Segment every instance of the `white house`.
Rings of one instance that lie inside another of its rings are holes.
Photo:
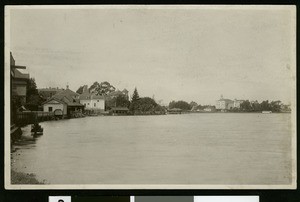
[[[63,115],[66,115],[67,113],[67,104],[65,102],[54,97],[52,98],[51,98],[45,102],[43,104],[43,111],[46,112],[50,112],[61,111]]]
[[[234,101],[233,101],[229,99],[224,99],[222,95],[220,99],[216,101],[216,109],[222,110],[226,110],[231,109],[234,107]]]
[[[84,86],[83,93],[79,96],[79,100],[80,104],[84,105],[86,110],[98,111],[104,111],[105,109],[105,100],[103,96],[101,96],[89,93],[87,89],[87,86]]]

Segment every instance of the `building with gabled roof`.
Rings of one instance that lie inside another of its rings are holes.
[[[79,101],[79,94],[76,93],[69,89],[67,85],[67,89],[63,90],[59,92],[54,95],[49,99],[42,104],[43,106],[43,110],[46,112],[53,112],[56,110],[61,110],[63,114],[63,115],[67,115],[69,116],[76,112],[82,112],[84,108],[84,104],[83,106]]]
[[[29,74],[25,73],[23,73],[18,69],[26,69],[26,66],[20,66],[15,64],[15,60],[13,57],[12,53],[10,51],[10,66],[11,84],[11,95],[13,96],[17,96],[20,98],[21,104],[25,104],[26,102],[27,89],[27,85],[30,79]]]
[[[83,106],[84,104],[85,109],[97,112],[101,112],[105,111],[105,100],[104,96],[98,95],[97,95],[94,93],[90,93],[88,90],[86,84],[83,88],[83,92],[80,96],[79,94],[79,101]]]
[[[222,95],[221,95],[220,99],[216,101],[216,109],[219,110],[229,110],[233,108],[234,106],[234,101],[229,99],[224,99]]]

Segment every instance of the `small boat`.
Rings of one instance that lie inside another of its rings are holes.
[[[268,114],[272,113],[272,111],[262,111],[263,114]]]
[[[33,124],[31,130],[32,133],[37,134],[43,134],[43,128],[37,123],[35,124]]]

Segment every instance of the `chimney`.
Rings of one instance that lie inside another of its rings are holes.
[[[69,89],[69,85],[67,83],[66,88],[67,89]]]

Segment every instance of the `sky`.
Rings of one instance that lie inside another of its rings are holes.
[[[215,104],[222,94],[224,98],[232,99],[267,100],[280,100],[286,103],[291,102],[291,91],[295,77],[295,24],[294,20],[295,9],[290,7],[194,7],[190,8],[182,7],[135,7],[127,8],[123,7],[63,8],[14,8],[10,9],[10,38],[8,42],[17,65],[25,65],[30,76],[35,78],[38,88],[51,87],[66,88],[67,83],[74,92],[82,85],[90,85],[95,81],[107,81],[120,90],[127,89],[131,95],[136,86],[140,96],[153,97],[157,100],[162,100],[166,104],[173,100],[195,101],[199,104]]]

